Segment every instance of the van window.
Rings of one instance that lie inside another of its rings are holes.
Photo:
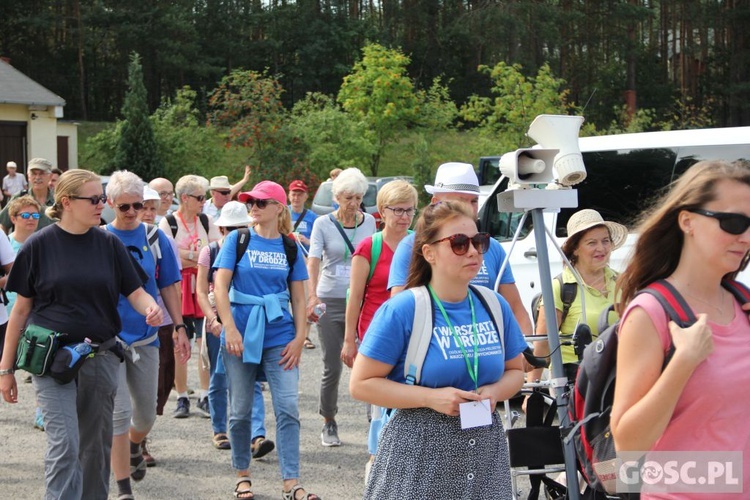
[[[319,186],[314,198],[313,204],[323,206],[329,207],[333,205],[332,184],[331,182],[325,182]]]
[[[372,206],[376,206],[377,190],[377,185],[370,183],[366,192],[363,199],[364,206],[368,207]]]

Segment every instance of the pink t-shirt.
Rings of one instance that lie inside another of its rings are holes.
[[[747,389],[750,385],[750,369],[747,364],[750,359],[750,321],[738,302],[733,300],[735,317],[727,326],[709,322],[713,335],[714,350],[710,356],[693,372],[678,401],[671,419],[664,433],[654,446],[652,451],[743,451],[743,485],[744,497],[750,492],[750,398],[747,394]],[[669,349],[671,338],[668,327],[668,316],[655,297],[642,293],[630,303],[623,316],[623,323],[632,308],[641,307],[649,316],[659,334],[664,351]],[[715,493],[708,495],[687,495],[683,498],[722,498]],[[674,498],[649,493],[641,498]]]
[[[387,288],[390,266],[395,252],[383,241],[381,252],[372,277],[365,289],[365,293],[358,324],[358,337],[361,342],[377,309],[390,297],[390,293]],[[353,255],[364,257],[369,264],[371,262],[372,242],[372,237],[367,237],[358,245]]]

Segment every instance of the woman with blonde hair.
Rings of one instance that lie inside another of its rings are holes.
[[[470,289],[469,284],[482,266],[483,254],[489,250],[490,234],[478,232],[472,211],[468,204],[447,201],[425,208],[417,224],[414,249],[406,287],[431,296],[429,310],[416,310],[416,295],[409,290],[398,294],[380,307],[366,333],[351,374],[350,390],[353,397],[382,407],[398,409],[383,430],[363,498],[400,499],[406,491],[413,498],[512,498],[507,444],[496,405],[516,393],[523,385],[522,354],[526,344],[508,303],[493,291],[503,316],[496,325],[478,289]],[[418,386],[408,384],[404,375],[404,367],[411,336],[423,333],[412,331],[415,314],[434,317]],[[480,424],[467,414],[474,411],[480,415]]]
[[[39,231],[28,240],[19,252],[7,287],[18,294],[9,322],[9,332],[0,366],[0,389],[6,402],[17,403],[18,392],[13,372],[18,341],[27,323],[65,334],[64,343],[89,343],[97,355],[85,360],[75,380],[62,384],[47,375],[33,377],[34,389],[43,415],[48,445],[45,460],[46,498],[106,498],[109,490],[110,459],[113,431],[113,412],[120,358],[111,350],[116,348],[116,337],[122,326],[117,309],[119,297],[123,295],[149,326],[161,323],[162,315],[159,305],[142,287],[147,277],[134,264],[126,248],[116,236],[97,228],[105,201],[100,178],[92,172],[77,169],[64,172],[56,188],[54,205],[47,209],[47,215],[58,222]]]
[[[247,204],[254,225],[247,231],[232,231],[226,236],[215,265],[214,286],[217,313],[223,324],[221,359],[228,379],[230,408],[229,429],[233,467],[236,471],[235,496],[240,499],[253,498],[249,471],[251,448],[254,389],[259,369],[263,370],[269,385],[276,421],[276,436],[282,480],[282,497],[286,500],[317,500],[318,496],[306,492],[300,483],[299,451],[300,447],[299,395],[298,391],[300,358],[306,333],[305,302],[305,284],[307,273],[301,251],[292,258],[287,246],[296,244],[286,236],[290,229],[290,216],[286,204],[286,193],[278,183],[263,180],[249,192],[241,193],[238,200]]]
[[[310,320],[317,323],[324,364],[321,381],[319,413],[325,418],[321,434],[321,445],[328,447],[341,445],[335,418],[338,410],[338,392],[342,369],[341,357],[345,332],[346,291],[349,286],[350,274],[356,247],[376,230],[375,219],[370,215],[360,211],[360,205],[368,188],[368,180],[357,168],[349,168],[340,173],[332,183],[332,192],[338,208],[327,216],[318,217],[313,226],[307,265],[310,278],[310,286],[307,312]],[[316,307],[325,303],[325,314],[316,314]]]
[[[723,279],[732,279],[746,266],[750,249],[750,168],[744,164],[719,161],[701,161],[689,168],[652,210],[646,213],[638,229],[639,237],[629,264],[618,280],[622,293],[618,306],[623,312],[618,334],[617,377],[611,421],[612,434],[618,451],[684,452],[685,459],[693,460],[696,452],[738,452],[746,457],[750,455],[750,427],[746,426],[750,403],[746,397],[738,397],[737,388],[750,385],[750,373],[743,362],[750,357],[750,324],[747,313],[722,285]],[[679,293],[698,319],[692,326],[681,328],[670,321],[657,299],[648,294],[635,294],[656,280],[664,280]],[[750,459],[742,463],[742,493],[750,492]],[[669,495],[642,490],[642,498],[665,498]],[[705,497],[718,498],[708,492]]]

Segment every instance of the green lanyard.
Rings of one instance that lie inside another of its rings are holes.
[[[466,364],[468,373],[475,386],[475,390],[478,390],[478,334],[475,315],[475,311],[472,296],[470,292],[468,294],[472,320],[473,358],[474,363],[472,367],[462,341],[456,333],[454,328],[441,302],[430,285],[426,285],[433,299],[442,313],[443,317],[449,328],[454,340],[461,350]]]

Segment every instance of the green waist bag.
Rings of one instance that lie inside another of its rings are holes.
[[[41,376],[47,374],[48,372],[60,343],[60,339],[64,334],[53,331],[37,325],[29,324],[19,340],[16,357],[16,369],[24,370],[34,375]]]

